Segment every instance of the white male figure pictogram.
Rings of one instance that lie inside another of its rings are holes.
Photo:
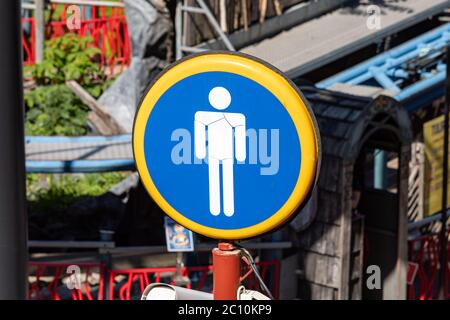
[[[232,113],[209,111],[199,111],[195,113],[194,139],[195,145],[195,154],[198,159],[204,159],[206,156],[206,148],[208,150],[209,192],[209,203],[210,213],[215,216],[219,215],[221,211],[221,186],[222,184],[223,204],[223,211],[226,216],[231,217],[234,213],[234,176],[233,169],[234,157],[239,161],[244,161],[246,157],[246,120],[244,115],[239,113]],[[215,87],[209,93],[209,102],[211,106],[218,110],[224,110],[231,104],[231,96],[228,90],[222,87]],[[222,176],[220,173],[220,165],[222,165]],[[206,140],[206,132],[208,135]]]

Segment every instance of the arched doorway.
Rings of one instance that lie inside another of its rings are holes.
[[[408,114],[396,100],[386,96],[378,96],[376,99],[356,96],[314,88],[300,88],[311,104],[318,122],[322,144],[322,163],[317,189],[317,209],[308,215],[299,215],[300,219],[308,219],[304,224],[307,228],[298,231],[299,299],[406,299],[408,174],[409,170],[410,148],[412,136]],[[381,290],[368,292],[364,289],[367,278],[367,268],[370,264],[379,266],[381,273]],[[355,207],[359,208],[361,219],[355,219]],[[354,200],[359,190],[359,201]],[[364,256],[364,243],[367,248]]]
[[[350,293],[352,298],[357,298],[373,300],[384,299],[399,299],[403,297],[406,286],[404,279],[404,267],[406,256],[405,220],[406,216],[406,207],[400,204],[400,199],[404,200],[407,196],[407,186],[401,184],[400,161],[408,161],[408,157],[402,157],[402,134],[395,120],[389,112],[380,112],[369,123],[360,142],[359,152],[354,164],[352,188],[352,209],[351,240]],[[352,284],[352,273],[358,268],[361,278]],[[388,99],[383,99],[376,102],[389,104]]]

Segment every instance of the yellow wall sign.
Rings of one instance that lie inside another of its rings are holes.
[[[320,140],[314,116],[298,88],[279,71],[266,63],[244,54],[224,52],[212,52],[190,56],[175,63],[162,72],[147,90],[136,116],[133,134],[133,146],[136,165],[144,185],[156,203],[176,222],[195,232],[217,239],[242,239],[256,236],[279,227],[293,217],[299,206],[308,199],[317,178],[320,156]]]
[[[442,115],[425,123],[423,129],[425,153],[424,174],[424,215],[431,215],[440,211],[442,207],[443,162],[444,124],[444,115]],[[447,199],[450,199],[450,186],[449,184]]]

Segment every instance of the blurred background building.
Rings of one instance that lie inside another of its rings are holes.
[[[450,0],[396,0],[374,1],[315,0],[153,0],[97,1],[83,0],[22,1],[22,36],[26,117],[25,130],[30,263],[30,299],[130,299],[138,297],[148,283],[183,278],[189,287],[211,291],[210,251],[215,243],[195,234],[195,251],[182,256],[167,252],[164,233],[164,215],[145,192],[135,171],[130,135],[137,105],[151,80],[170,63],[191,53],[212,50],[240,51],[262,58],[287,74],[304,93],[317,117],[322,141],[323,157],[318,185],[310,201],[290,224],[275,233],[241,243],[256,256],[262,274],[276,297],[283,299],[435,299],[439,298],[442,250],[450,251],[448,232],[443,242],[438,233],[449,226],[441,221],[449,214],[442,206],[444,142],[444,112],[446,88],[446,49],[450,42]],[[69,290],[65,284],[70,278],[66,271],[69,265],[79,265],[83,284],[81,289]],[[369,290],[366,285],[370,264],[381,268],[382,290]],[[445,298],[450,298],[450,270],[447,254]],[[249,276],[245,285],[257,288],[257,280]]]

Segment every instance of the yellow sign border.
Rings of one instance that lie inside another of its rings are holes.
[[[258,59],[241,53],[219,52],[208,52],[189,56],[180,60],[167,68],[152,82],[143,98],[136,114],[133,131],[133,149],[136,165],[143,184],[156,203],[161,207],[163,211],[180,224],[193,231],[212,238],[233,240],[249,238],[257,236],[277,228],[289,220],[298,207],[307,200],[316,181],[320,159],[320,143],[318,129],[312,112],[299,91],[294,84],[273,67]],[[144,150],[144,141],[145,129],[152,109],[162,95],[173,85],[183,79],[192,75],[212,71],[220,71],[234,73],[250,79],[258,83],[267,89],[278,99],[288,112],[296,128],[300,143],[301,153],[300,173],[294,189],[288,199],[278,211],[264,221],[248,227],[237,229],[219,229],[205,226],[188,219],[172,207],[159,192],[152,179],[146,164]]]

